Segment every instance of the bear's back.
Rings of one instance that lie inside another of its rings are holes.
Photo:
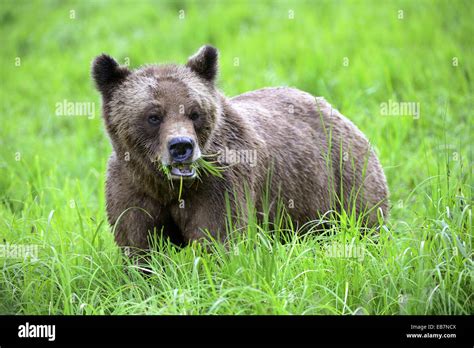
[[[344,205],[349,202],[349,198],[363,186],[365,199],[361,199],[357,204],[359,212],[363,210],[365,205],[373,206],[380,202],[385,216],[388,214],[388,191],[384,174],[380,164],[367,139],[357,126],[335,109],[324,99],[294,88],[280,87],[276,88],[266,88],[242,94],[230,99],[232,105],[253,127],[255,132],[265,143],[267,152],[289,172],[289,177],[301,177],[301,182],[307,182],[307,178],[311,178],[311,171],[321,177],[322,182],[312,182],[312,186],[330,186],[334,192],[344,192]],[[372,223],[376,223],[376,215],[374,210],[370,219]],[[310,170],[302,176],[301,168]],[[292,168],[299,168],[299,172],[291,172]],[[279,175],[286,176],[283,170]],[[327,182],[333,180],[334,186]]]
[[[324,139],[329,138],[337,142],[341,140],[365,146],[369,143],[364,134],[348,119],[342,115],[335,109],[322,97],[316,97],[306,92],[291,87],[276,87],[274,88],[265,88],[241,94],[230,99],[232,106],[251,123],[255,126],[255,131],[263,138],[274,140],[291,138],[298,143],[298,138],[303,138],[307,146],[309,139],[319,142]]]

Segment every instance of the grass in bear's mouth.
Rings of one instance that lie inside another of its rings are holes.
[[[217,177],[222,178],[222,173],[227,167],[218,166],[216,161],[210,161],[201,157],[194,162],[188,165],[181,164],[179,165],[166,165],[161,162],[156,162],[157,168],[164,174],[167,179],[171,181],[174,179],[193,179],[198,178],[200,182],[203,176],[213,176]],[[189,172],[193,174],[187,176],[185,175],[177,175],[173,173],[178,171]],[[207,155],[206,157],[210,157],[213,155]]]
[[[159,171],[161,171],[167,179],[168,182],[171,189],[174,189],[174,184],[172,183],[176,180],[179,180],[179,184],[178,201],[181,200],[183,189],[183,181],[197,179],[202,182],[202,176],[214,176],[220,178],[224,177],[222,175],[223,170],[228,167],[222,167],[216,165],[217,161],[210,161],[200,157],[194,162],[188,165],[183,164],[174,166],[175,165],[165,165],[160,161],[154,162]],[[179,172],[180,171],[184,170],[187,172],[191,172],[192,174],[188,176],[180,175],[182,176],[176,175],[173,173],[177,168]],[[213,157],[217,155],[202,155],[205,157]]]
[[[158,162],[153,162],[155,163],[158,170],[161,171],[168,180],[171,180],[171,167],[168,165],[163,164],[161,161],[156,161]]]
[[[212,176],[222,178],[222,173],[227,167],[218,166],[216,161],[210,161],[204,158],[203,157],[212,157],[216,155],[204,155],[194,162],[188,165],[183,164],[174,166],[175,165],[166,165],[159,161],[155,162],[156,165],[159,171],[161,171],[167,179],[170,185],[170,188],[174,188],[173,181],[178,180],[180,181],[179,190],[179,200],[181,197],[183,186],[183,181],[186,180],[197,179],[202,182],[202,176]],[[181,170],[189,171],[194,174],[187,176],[180,176],[173,173],[176,169]]]
[[[196,176],[200,181],[203,175],[210,176],[214,176],[219,178],[223,178],[222,173],[227,167],[217,166],[218,161],[209,161],[202,157],[211,157],[215,155],[205,155],[197,160],[191,164],[191,168],[193,168],[196,172]]]

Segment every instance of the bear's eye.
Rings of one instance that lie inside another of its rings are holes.
[[[190,118],[191,120],[196,121],[198,119],[199,119],[200,116],[198,112],[195,111],[190,114]]]
[[[150,114],[148,117],[148,123],[155,126],[159,124],[161,121],[158,115],[156,114]]]

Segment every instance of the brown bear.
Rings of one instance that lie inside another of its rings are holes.
[[[320,218],[330,212],[354,212],[366,226],[376,226],[388,213],[388,190],[383,170],[367,139],[358,128],[323,99],[293,88],[284,87],[260,89],[230,98],[223,95],[216,87],[215,81],[218,70],[218,52],[213,46],[202,46],[184,65],[148,65],[133,71],[120,65],[110,56],[102,54],[92,62],[92,76],[102,96],[104,120],[113,148],[108,164],[106,194],[108,219],[114,229],[117,245],[148,249],[150,232],[156,231],[177,244],[186,244],[207,235],[222,241],[226,240],[226,220],[228,205],[235,212],[239,204],[252,200],[258,213],[270,199],[270,211],[274,211],[276,198],[282,201],[293,222],[300,225]],[[218,164],[218,175],[198,175],[200,159],[211,159]],[[241,214],[240,224],[245,225],[245,214]]]

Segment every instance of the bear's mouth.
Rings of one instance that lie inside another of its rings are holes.
[[[170,175],[172,179],[193,179],[196,175],[196,171],[194,167],[193,168],[192,163],[187,164],[177,163],[176,164],[172,164],[168,167],[170,167]]]

